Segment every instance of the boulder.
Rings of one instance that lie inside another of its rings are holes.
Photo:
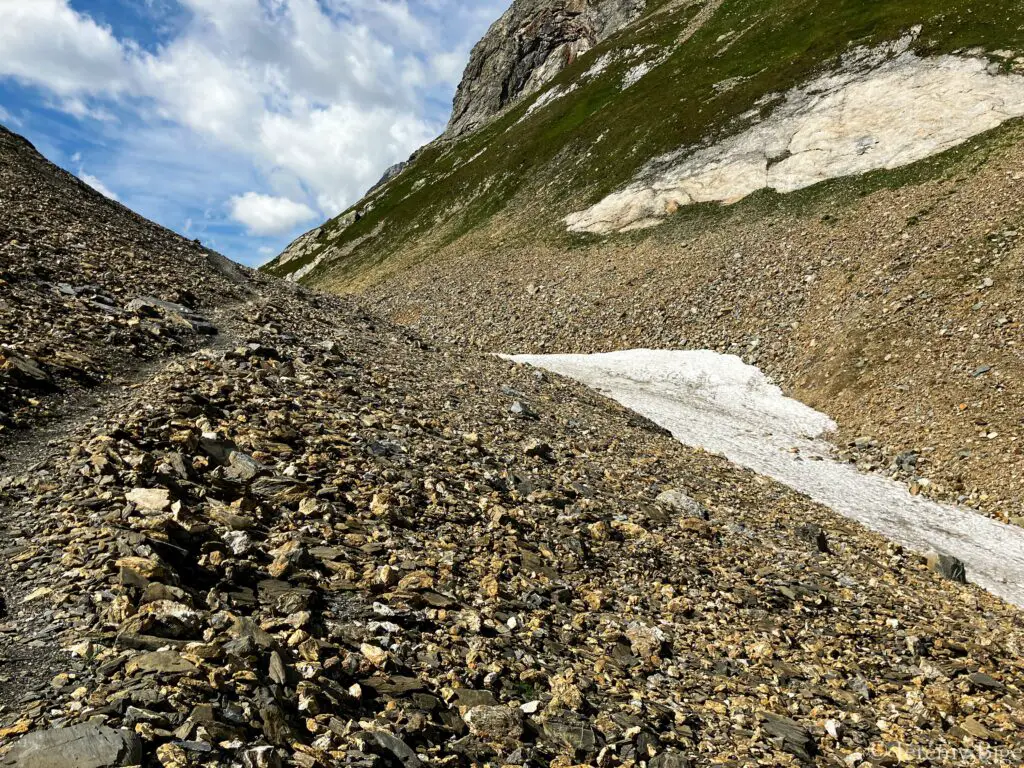
[[[944,578],[960,583],[967,583],[966,571],[965,564],[957,558],[951,555],[934,552],[931,552],[926,555],[926,561],[929,568],[937,573]]]
[[[682,491],[677,489],[669,489],[659,494],[655,499],[656,503],[681,514],[686,517],[690,517],[706,519],[707,513],[701,504]]]
[[[91,722],[66,728],[33,732],[21,738],[4,758],[0,758],[0,765],[4,768],[115,768],[140,764],[142,757],[141,741],[135,733],[125,730],[117,730]]]
[[[515,741],[522,737],[523,729],[523,720],[521,711],[504,706],[476,706],[469,709],[463,717],[472,734],[493,741]]]

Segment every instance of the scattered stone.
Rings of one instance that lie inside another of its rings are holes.
[[[822,553],[827,553],[830,551],[828,539],[824,530],[820,525],[813,523],[803,523],[797,527],[797,534],[798,538],[814,547],[818,551]]]
[[[191,662],[183,658],[176,651],[159,651],[139,655],[129,660],[125,667],[126,674],[130,675],[139,671],[147,673],[176,674],[186,674],[196,671],[197,667]]]
[[[510,412],[519,417],[525,419],[536,419],[539,417],[534,410],[526,403],[516,400],[510,407]]]
[[[707,512],[702,505],[684,492],[677,489],[670,489],[660,493],[656,498],[657,503],[669,508],[686,517],[692,517],[696,518],[707,519]]]
[[[649,768],[694,768],[694,763],[682,754],[674,751],[668,751],[660,754],[651,759],[648,763]]]
[[[0,207],[0,328],[64,388],[116,378],[82,425],[23,435],[0,479],[2,585],[10,615],[0,619],[0,752],[35,728],[87,722],[139,740],[139,765],[253,768],[416,765],[688,766],[700,755],[740,765],[792,765],[801,751],[836,766],[886,735],[912,747],[976,739],[967,729],[1008,737],[1014,726],[1008,694],[1023,685],[1014,649],[1019,613],[984,593],[937,580],[916,561],[795,493],[710,455],[685,449],[644,422],[558,378],[417,337],[348,301],[238,271],[239,283],[221,280],[204,252],[85,194],[27,173]],[[206,340],[156,306],[149,315],[121,309],[139,294],[217,313],[224,339]],[[19,431],[34,423],[39,391],[0,371],[0,409]],[[826,560],[794,545],[795,520],[819,526],[843,543]],[[702,500],[692,514],[653,498],[673,484]],[[32,338],[61,338],[79,372],[74,374]],[[866,449],[886,469],[902,451],[880,445]],[[930,470],[943,457],[920,447],[914,470]],[[546,275],[534,302],[565,293]],[[518,418],[509,405],[529,401],[544,417]],[[785,713],[789,726],[774,726],[757,716],[768,709]],[[148,509],[127,496],[164,490]],[[788,320],[792,307],[780,293],[775,315]],[[52,288],[58,280],[75,287],[75,296]],[[982,669],[1006,689],[970,673]],[[798,332],[785,348],[807,346]],[[747,304],[722,318],[747,317]],[[97,209],[114,217],[89,223]]]
[[[236,450],[231,450],[228,456],[228,466],[225,472],[225,477],[244,483],[251,481],[264,471],[264,467],[249,455]]]
[[[954,556],[946,554],[932,552],[926,555],[926,561],[929,568],[937,573],[944,578],[959,583],[967,583],[966,569],[964,563]]]
[[[388,660],[388,652],[375,645],[368,643],[364,643],[360,645],[360,650],[364,657],[374,666],[381,667],[385,666]]]
[[[1005,689],[1004,685],[993,677],[981,672],[975,672],[967,676],[970,683],[978,688],[986,690],[1000,691]]]
[[[806,728],[790,718],[770,713],[762,713],[762,721],[761,726],[767,736],[780,742],[781,748],[803,761],[810,762],[817,753],[817,743]]]
[[[25,356],[20,355],[6,349],[0,349],[0,372],[12,372],[23,380],[33,384],[51,384],[51,378],[36,362]]]
[[[378,746],[398,760],[404,768],[416,768],[422,765],[422,762],[415,753],[403,740],[392,734],[384,731],[370,731],[369,735],[374,739]]]
[[[524,447],[524,454],[529,457],[539,458],[546,461],[551,459],[552,455],[552,447],[546,443],[535,439],[527,441]]]
[[[552,741],[563,745],[573,750],[589,754],[595,753],[598,748],[598,740],[595,731],[588,725],[553,719],[549,719],[542,724],[542,729],[544,736]]]
[[[514,741],[521,738],[523,729],[522,720],[522,713],[518,710],[503,706],[476,706],[469,709],[463,717],[472,734],[493,741]]]
[[[461,688],[453,691],[460,707],[473,708],[482,706],[487,707],[493,707],[498,705],[498,700],[491,691]]]
[[[959,725],[968,734],[976,738],[986,740],[993,739],[996,735],[992,731],[985,727],[982,723],[972,716],[964,719]]]
[[[141,511],[151,513],[161,513],[168,510],[171,503],[170,492],[166,489],[135,488],[126,493],[125,498],[130,502],[136,505]]]
[[[241,755],[241,759],[243,768],[282,768],[282,763],[281,758],[273,747],[267,746],[251,747],[243,751]]]

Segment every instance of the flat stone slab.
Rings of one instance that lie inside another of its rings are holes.
[[[142,757],[141,741],[137,735],[127,730],[117,730],[91,722],[71,727],[30,733],[20,739],[5,758],[0,758],[0,765],[4,768],[116,768],[140,764]]]

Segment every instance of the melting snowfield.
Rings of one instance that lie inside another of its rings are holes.
[[[969,580],[1013,603],[1024,607],[1024,529],[1000,523],[968,510],[936,503],[911,495],[903,485],[880,476],[860,473],[854,467],[830,459],[830,447],[820,436],[836,427],[827,416],[782,394],[758,368],[744,364],[739,358],[708,351],[634,350],[592,355],[523,355],[507,357],[578,380],[670,430],[679,442],[720,454],[736,463],[781,482],[844,515],[921,554],[932,550],[953,555],[965,562]]]

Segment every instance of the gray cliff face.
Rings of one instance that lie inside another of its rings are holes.
[[[514,0],[510,8],[490,28],[484,37],[474,48],[455,97],[453,111],[447,129],[438,141],[455,139],[476,129],[517,100],[537,91],[586,51],[636,20],[644,11],[648,0]],[[305,265],[287,273],[288,280],[297,281],[319,266],[324,259],[334,258],[343,252],[333,245],[347,228],[373,207],[372,194],[401,174],[418,155],[419,149],[408,160],[391,166],[369,190],[357,209],[336,218],[334,226],[316,228],[296,239],[272,264],[278,266],[302,260]],[[355,246],[350,242],[346,247],[351,251]]]
[[[408,161],[401,161],[387,168],[380,179],[372,186],[368,189],[366,194],[368,195],[381,187],[402,173],[409,164],[412,158]]]
[[[474,49],[455,97],[453,112],[446,133],[450,137],[461,135],[478,127],[505,107],[540,88],[587,50],[635,20],[644,9],[647,0],[515,0],[509,10],[495,23]]]

